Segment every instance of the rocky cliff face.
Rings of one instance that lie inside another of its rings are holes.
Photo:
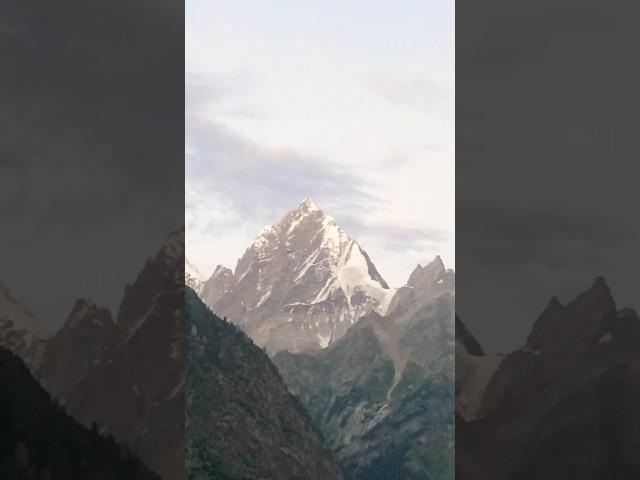
[[[617,310],[609,289],[602,278],[598,278],[588,290],[566,306],[553,299],[535,324],[525,346],[506,356],[489,382],[476,420],[458,422],[457,441],[462,447],[456,457],[458,478],[499,479],[532,479],[537,478],[560,479],[638,478],[640,474],[638,459],[640,440],[640,416],[637,405],[640,394],[640,320],[632,310]]]
[[[328,348],[313,355],[281,352],[273,358],[291,391],[298,396],[321,428],[333,448],[355,479],[395,478],[412,479],[444,479],[453,477],[453,421],[454,275],[437,259],[431,265],[417,268],[408,284],[397,292],[386,317],[373,313],[361,319],[340,339]]]
[[[187,355],[187,462],[189,478],[254,479],[279,479],[338,480],[344,478],[342,468],[324,444],[321,435],[314,426],[297,399],[290,395],[278,372],[265,353],[235,326],[216,317],[193,292],[187,292],[186,301]]]
[[[85,300],[78,300],[74,306],[67,320],[61,329],[52,337],[46,340],[46,345],[43,351],[42,360],[36,373],[45,388],[56,398],[64,400],[77,385],[95,366],[109,355],[117,334],[116,326],[109,311]]]
[[[309,200],[305,200],[278,223],[264,229],[238,262],[233,276],[228,270],[222,270],[224,278],[215,275],[203,288],[203,297],[216,313],[226,317],[243,328],[259,346],[264,346],[271,355],[281,349],[295,352],[319,350],[338,340],[362,316],[372,311],[384,314],[395,291],[390,289],[360,245],[349,237],[331,216],[326,215]]]
[[[224,296],[229,293],[233,285],[233,272],[229,269],[220,265],[218,265],[209,279],[203,284],[201,292],[196,291],[207,305],[214,305]]]
[[[156,256],[148,261],[134,283],[127,286],[115,323],[107,311],[81,301],[77,303],[63,328],[47,343],[38,377],[64,403],[69,413],[86,425],[96,422],[105,431],[127,444],[166,479],[184,479],[184,325],[183,321],[184,287],[184,231],[171,233],[166,243]]]

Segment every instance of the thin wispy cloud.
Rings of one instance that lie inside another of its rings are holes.
[[[445,2],[412,3],[392,8],[382,1],[369,4],[328,2],[312,12],[291,1],[268,6],[246,1],[212,5],[195,0],[187,7],[187,40],[186,107],[187,255],[208,275],[219,262],[231,267],[264,226],[273,223],[308,196],[361,243],[391,284],[403,284],[414,266],[440,254],[453,267],[454,181],[453,134],[453,92],[444,87],[453,81],[453,6]]]
[[[258,218],[265,213],[275,213],[294,206],[303,198],[311,197],[322,203],[359,205],[375,203],[377,197],[371,191],[374,187],[347,167],[331,163],[325,159],[312,157],[292,150],[263,147],[235,133],[207,115],[208,109],[215,109],[215,103],[220,90],[214,88],[210,91],[198,85],[187,95],[186,114],[186,140],[188,148],[186,166],[189,190],[202,193],[208,192],[214,197],[227,198],[236,212],[246,218]],[[187,80],[188,89],[193,83]]]

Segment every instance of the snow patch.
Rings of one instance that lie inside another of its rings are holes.
[[[265,292],[257,303],[255,308],[257,308],[259,307],[266,302],[271,295],[272,293],[272,289],[270,289],[266,292]]]
[[[320,347],[322,348],[326,348],[329,344],[332,336],[331,333],[327,335],[322,335],[322,334],[318,332],[317,335],[319,342]]]
[[[525,347],[520,350],[523,352],[528,353],[536,355],[538,355],[542,352],[540,350],[536,350],[530,349]]]
[[[462,415],[467,421],[478,417],[478,411],[480,407],[487,387],[491,379],[501,363],[502,359],[499,355],[476,356],[469,354],[463,344],[458,340],[456,340],[455,352],[456,372],[456,388],[459,388],[459,393],[456,397],[456,404]]]
[[[179,382],[169,393],[169,394],[166,399],[170,400],[183,391],[184,391],[185,382],[185,378],[184,374],[183,374]]]
[[[125,338],[121,343],[120,346],[122,345],[131,339],[141,327],[155,311],[156,305],[157,300],[161,294],[160,292],[152,299],[151,306],[147,312],[132,325],[129,329]]]
[[[612,340],[612,336],[609,332],[604,335],[598,340],[598,343],[601,344],[610,342]]]

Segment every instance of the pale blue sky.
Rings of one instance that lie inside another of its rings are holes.
[[[445,1],[398,2],[366,1],[228,1],[187,0],[186,79],[186,104],[187,256],[208,276],[218,262],[233,268],[236,261],[263,226],[273,223],[305,197],[311,197],[322,209],[334,216],[353,238],[358,239],[391,285],[403,285],[414,266],[440,253],[450,267],[454,263],[454,3]]]

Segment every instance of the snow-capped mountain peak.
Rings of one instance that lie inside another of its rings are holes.
[[[304,210],[309,212],[318,211],[319,209],[315,203],[310,199],[309,198],[305,198],[299,205],[296,210]]]
[[[310,199],[306,199],[293,210],[289,212],[277,223],[273,225],[265,226],[256,238],[249,249],[259,251],[265,248],[272,247],[276,244],[282,242],[287,243],[288,240],[305,230],[316,230],[319,235],[321,232],[326,240],[335,242],[341,239],[347,239],[346,235],[331,216],[325,215]]]
[[[349,325],[366,313],[373,311],[384,314],[394,293],[381,276],[364,250],[338,224],[334,218],[326,214],[310,199],[306,199],[295,208],[282,217],[278,223],[264,228],[238,262],[228,292],[213,302],[205,298],[214,311],[244,326],[257,343],[271,349],[283,348],[294,351],[325,346],[341,336]],[[286,330],[297,330],[285,334]]]
[[[376,290],[388,290],[388,286],[377,271],[366,253],[337,223],[333,217],[325,214],[311,200],[306,199],[296,208],[283,217],[279,223],[264,228],[237,266],[235,275],[240,283],[258,263],[263,264],[270,263],[280,256],[286,264],[286,270],[292,274],[294,284],[303,283],[313,277],[322,277],[323,281],[322,286],[313,297],[305,298],[304,302],[312,304],[324,301],[339,287],[349,300],[359,285],[369,287],[375,298],[381,298],[384,293]],[[265,269],[258,267],[259,274]]]

